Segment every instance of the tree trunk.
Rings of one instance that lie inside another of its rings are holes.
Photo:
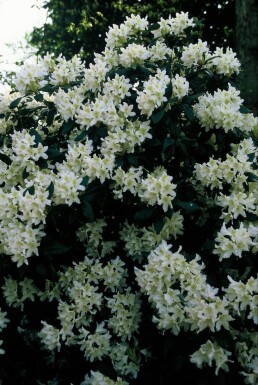
[[[240,88],[246,105],[252,109],[256,115],[258,111],[258,0],[236,0],[236,44],[238,56],[242,66],[242,70],[240,76]]]

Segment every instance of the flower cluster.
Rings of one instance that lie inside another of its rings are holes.
[[[13,345],[8,336],[10,321],[12,334],[17,333],[21,351],[36,350],[43,368],[33,379],[26,377],[30,371],[19,368],[20,377],[15,383],[80,383],[84,385],[125,385],[137,381],[148,383],[150,377],[163,379],[154,372],[158,367],[167,378],[167,365],[158,354],[179,347],[183,362],[190,361],[196,377],[204,366],[214,366],[216,375],[238,368],[237,378],[244,377],[247,384],[257,384],[257,302],[258,290],[256,254],[258,250],[257,137],[258,120],[245,107],[233,80],[241,65],[230,48],[211,50],[207,42],[195,39],[196,33],[190,33],[197,23],[185,13],[178,13],[154,24],[136,15],[129,16],[121,26],[113,25],[106,34],[106,47],[87,68],[77,56],[68,61],[61,55],[55,60],[49,55],[35,63],[25,63],[16,75],[14,89],[0,96],[0,240],[1,262],[0,330],[6,356],[13,357]],[[70,369],[75,361],[79,372],[75,380]],[[55,372],[55,379],[48,379],[48,367]],[[224,334],[229,341],[228,347],[220,341]],[[176,340],[181,338],[188,343],[177,344]],[[172,365],[174,373],[178,376],[177,365]]]
[[[194,111],[201,124],[207,131],[215,128],[217,129],[222,128],[226,132],[236,129],[236,128],[241,129],[245,132],[252,131],[257,124],[257,119],[251,114],[242,114],[240,111],[240,107],[243,101],[239,95],[241,93],[229,84],[228,90],[218,90],[213,94],[207,93],[199,98],[198,103],[194,107]]]

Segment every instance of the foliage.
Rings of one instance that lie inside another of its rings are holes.
[[[43,27],[34,29],[28,41],[38,49],[38,54],[42,56],[50,52],[56,56],[63,55],[67,58],[72,58],[75,54],[79,54],[88,62],[92,61],[94,52],[101,52],[105,46],[104,38],[108,29],[109,25],[118,24],[122,22],[127,15],[136,14],[142,15],[143,17],[148,16],[149,20],[154,22],[161,17],[167,18],[170,15],[174,15],[176,11],[188,11],[194,16],[198,17],[202,14],[206,21],[204,27],[203,35],[211,44],[218,45],[225,44],[225,46],[232,46],[234,42],[234,37],[233,33],[234,27],[234,12],[235,0],[222,1],[218,0],[212,2],[205,0],[172,0],[168,2],[164,0],[152,1],[143,0],[139,1],[125,0],[118,1],[80,0],[67,1],[61,0],[46,0],[44,7],[48,10],[49,20]]]
[[[110,27],[105,48],[86,69],[80,58],[74,56],[69,62],[61,56],[55,61],[48,55],[35,64],[25,64],[15,78],[16,89],[1,97],[0,112],[1,150],[0,155],[0,197],[1,299],[0,326],[2,343],[1,374],[4,384],[79,384],[83,385],[170,384],[173,378],[177,384],[230,384],[257,384],[258,332],[257,298],[258,294],[257,267],[257,141],[258,121],[242,104],[234,79],[241,66],[232,50],[210,49],[207,43],[198,39],[197,22],[185,13],[178,13],[174,16],[154,24],[138,16],[128,17],[122,25]]]

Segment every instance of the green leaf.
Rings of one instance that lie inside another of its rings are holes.
[[[92,207],[90,203],[86,201],[84,201],[82,205],[82,210],[85,217],[91,222],[94,220],[94,212]]]
[[[54,91],[55,87],[55,86],[49,84],[44,86],[39,90],[41,91],[51,93]]]
[[[87,135],[87,131],[83,131],[73,140],[78,141],[80,141],[84,139]]]
[[[56,143],[50,146],[47,151],[48,160],[59,161],[59,162],[65,159],[65,152],[60,150]]]
[[[150,31],[158,30],[160,28],[160,24],[158,23],[153,23],[155,24],[151,24],[148,29]]]
[[[162,148],[164,152],[166,149],[174,144],[174,139],[170,137],[169,137],[165,138],[165,139],[163,143],[163,144]]]
[[[165,224],[165,220],[164,217],[160,219],[154,223],[154,227],[157,234],[159,234],[163,228]]]
[[[68,121],[69,122],[64,122],[61,128],[61,131],[63,135],[69,134],[72,130],[74,128],[75,124],[70,118]]]
[[[58,255],[67,253],[71,248],[71,246],[66,245],[58,241],[53,241],[49,243],[48,246],[44,247],[43,253],[45,254],[52,255]]]
[[[182,201],[178,199],[175,199],[174,201],[174,205],[178,206],[182,208],[189,213],[194,213],[201,210],[201,209],[196,203],[192,202],[188,202]]]
[[[248,172],[247,174],[246,172],[246,174],[248,178],[248,182],[257,182],[258,180],[258,176],[256,174]]]
[[[178,102],[179,98],[177,97],[173,97],[169,99],[168,98],[168,102],[172,104]]]
[[[37,130],[33,128],[31,129],[30,129],[29,133],[30,135],[35,137],[35,143],[37,144],[42,143],[42,139],[40,135],[37,131]]]
[[[46,159],[40,158],[39,160],[34,163],[42,170],[45,169],[48,169],[48,163]]]
[[[47,115],[47,117],[46,122],[48,126],[52,125],[52,124],[54,120],[54,118],[56,114],[56,109],[50,109]]]
[[[26,169],[28,167],[25,167],[23,171],[22,176],[23,180],[28,179],[26,178],[30,175],[29,174]]]
[[[9,165],[13,164],[12,163],[12,159],[11,161],[10,157],[3,153],[0,153],[0,160],[6,164]]]
[[[127,158],[129,163],[134,166],[137,167],[138,165],[138,157],[135,156],[131,154],[128,154]]]
[[[186,116],[190,122],[196,121],[195,120],[195,115],[194,115],[192,107],[187,104],[183,104],[182,107],[183,111],[184,111]]]
[[[19,98],[18,98],[14,100],[10,103],[10,108],[12,109],[16,108],[22,99],[22,97],[21,97]]]
[[[163,109],[161,110],[159,110],[159,111],[152,114],[151,119],[154,124],[158,124],[156,123],[160,122],[164,115],[165,110]]]
[[[83,178],[80,184],[86,187],[88,185],[89,181],[89,177],[87,176],[83,177]]]
[[[42,102],[44,98],[43,94],[39,93],[40,94],[35,95],[35,97],[34,97],[37,102]]]
[[[23,191],[23,196],[25,196],[27,192],[31,195],[34,195],[35,193],[35,189],[34,185],[32,186],[28,187],[30,188],[25,189],[24,193]]]
[[[252,113],[252,111],[247,108],[246,107],[242,105],[239,110],[241,112],[239,113],[245,114]]]
[[[54,191],[54,183],[51,181],[49,185],[46,190],[47,191],[49,192],[48,199],[51,199],[53,195]]]
[[[145,222],[151,218],[154,212],[154,208],[150,207],[146,208],[145,208],[137,212],[134,216],[134,220],[137,222]]]

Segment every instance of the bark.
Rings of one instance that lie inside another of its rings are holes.
[[[240,76],[240,88],[246,105],[253,109],[254,113],[258,113],[258,0],[236,0],[236,44],[238,56],[242,66],[242,70]]]

